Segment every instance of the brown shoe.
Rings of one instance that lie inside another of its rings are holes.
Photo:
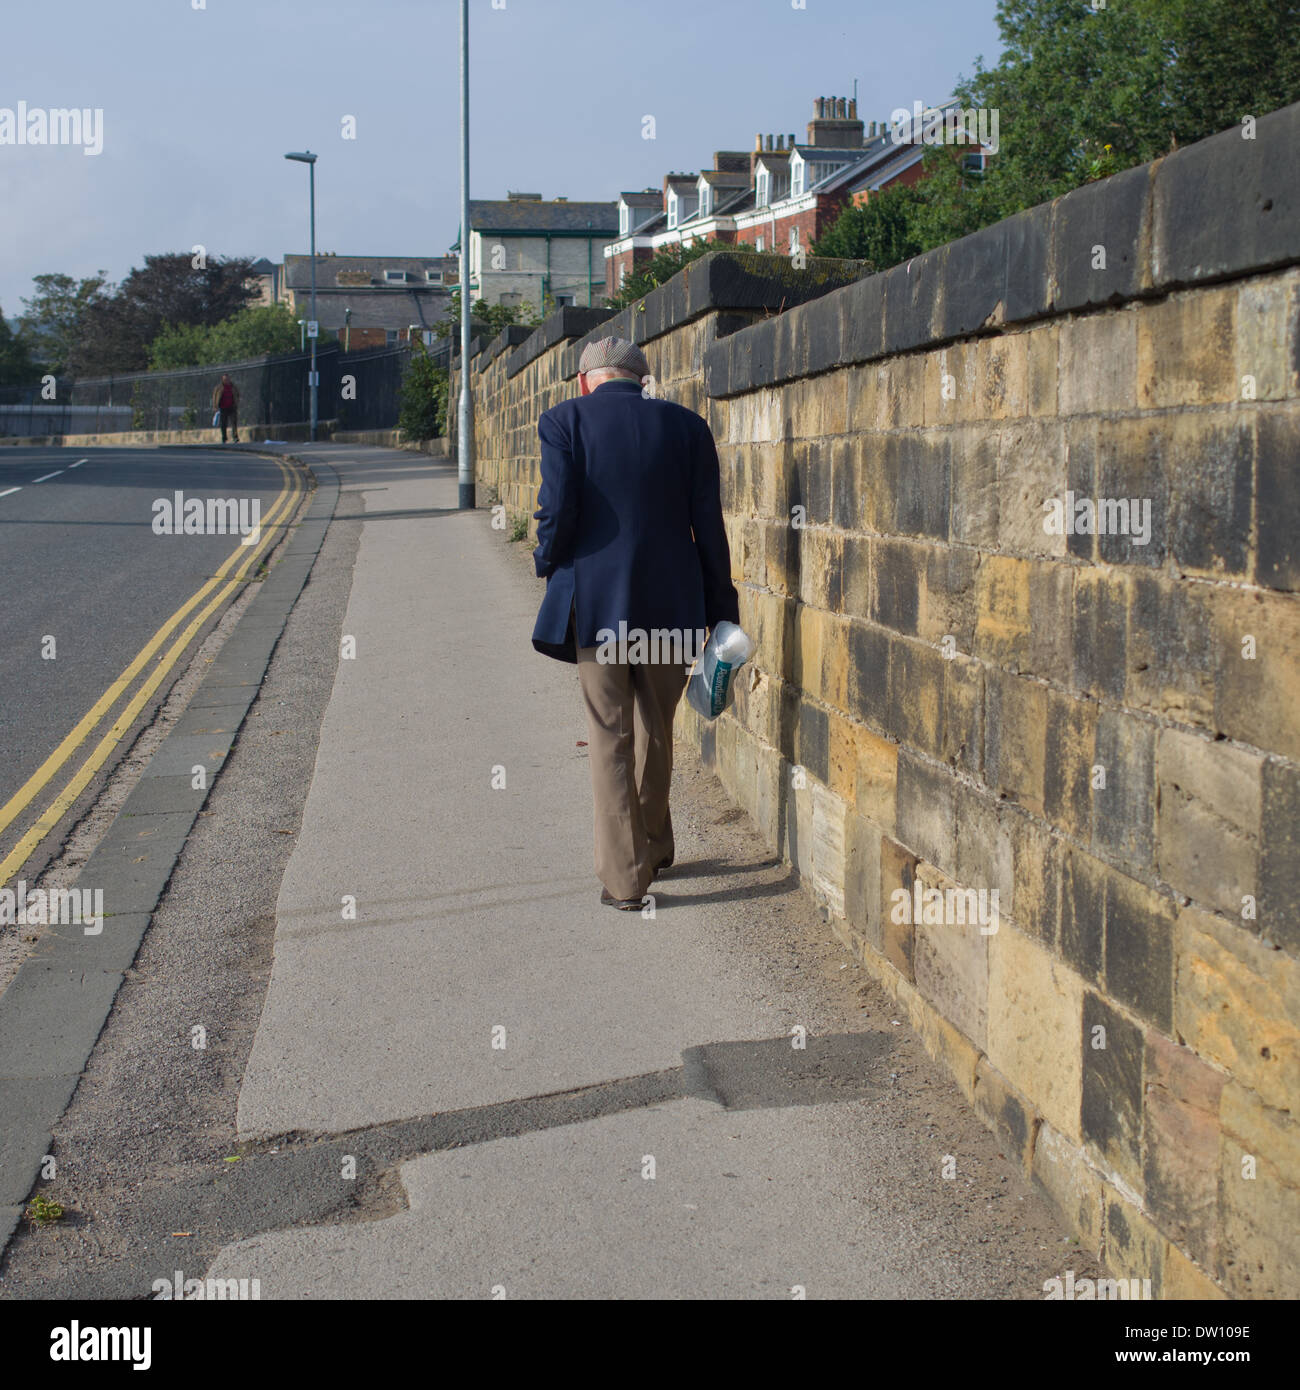
[[[643,906],[643,898],[619,899],[612,896],[607,889],[602,888],[600,899],[602,904],[611,906],[623,911],[639,911]]]

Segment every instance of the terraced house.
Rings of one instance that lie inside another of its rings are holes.
[[[563,197],[545,201],[540,193],[510,192],[505,200],[470,200],[469,266],[471,298],[496,305],[530,306],[539,312],[570,306],[592,307],[605,291],[605,245],[619,233],[619,210],[614,202],[572,202]],[[452,251],[460,250],[459,238]]]
[[[793,134],[758,134],[751,152],[720,151],[713,154],[713,167],[698,174],[672,173],[665,178],[662,191],[622,192],[619,201],[619,237],[606,248],[606,294],[615,295],[633,269],[669,247],[703,240],[752,246],[755,250],[791,254],[808,249],[849,204],[861,204],[890,185],[916,183],[923,175],[922,125],[927,118],[956,108],[952,98],[892,126],[889,121],[861,121],[854,98],[817,98],[803,143]],[[962,150],[960,156],[981,168],[993,151],[983,146]]]

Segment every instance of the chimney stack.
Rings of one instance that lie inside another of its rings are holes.
[[[815,117],[808,127],[808,144],[815,146],[852,149],[861,148],[864,143],[865,127],[856,114],[856,103],[842,97],[816,98],[814,105]]]

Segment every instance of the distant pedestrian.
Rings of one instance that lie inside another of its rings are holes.
[[[233,442],[239,442],[237,420],[239,391],[228,374],[223,374],[221,381],[214,389],[212,396],[213,411],[219,411],[222,443],[226,443],[228,426],[232,434]]]
[[[584,348],[579,365],[580,398],[562,402],[540,416],[541,470],[535,567],[548,584],[532,638],[537,651],[576,664],[589,727],[588,751],[595,807],[595,861],[602,902],[623,910],[639,909],[650,883],[674,861],[675,847],[669,805],[675,710],[707,629],[721,621],[740,622],[720,499],[719,462],[707,421],[684,407],[642,391],[651,371],[641,348],[626,340],[609,336]]]

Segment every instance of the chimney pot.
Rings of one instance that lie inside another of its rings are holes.
[[[761,132],[756,135],[755,152],[761,152],[763,148],[763,137]]]
[[[850,99],[849,108],[849,116],[852,120],[857,118],[857,102],[855,97],[854,99]]]
[[[792,149],[794,148],[796,141],[795,133],[790,133],[788,137],[788,147]]]
[[[767,136],[766,150],[770,152],[774,150],[774,137],[770,132]]]

